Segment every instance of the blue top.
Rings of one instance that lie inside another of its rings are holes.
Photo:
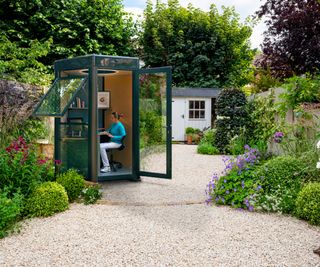
[[[124,127],[122,123],[120,121],[116,123],[112,123],[112,125],[106,130],[113,136],[110,140],[111,142],[115,142],[116,143],[121,144],[121,141],[124,136],[126,136],[126,132]]]

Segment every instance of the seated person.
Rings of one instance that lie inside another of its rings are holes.
[[[122,123],[118,120],[124,115],[113,112],[111,116],[112,125],[104,132],[100,133],[101,135],[105,134],[106,135],[110,138],[110,142],[101,143],[100,146],[100,152],[102,160],[103,166],[103,167],[100,172],[109,172],[111,171],[109,163],[108,156],[106,150],[111,149],[116,149],[120,147],[122,139],[126,136],[126,132],[124,127]]]

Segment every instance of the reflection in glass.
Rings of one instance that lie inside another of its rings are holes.
[[[80,77],[79,78],[65,79],[56,79],[54,83],[48,92],[44,97],[34,115],[39,115],[62,116],[66,110],[67,106],[75,95],[78,90],[85,86],[86,78]]]
[[[166,129],[167,119],[166,97],[167,81],[166,73],[157,73],[153,74],[144,74],[140,76],[140,94],[139,98],[140,104],[140,160],[140,170],[142,171],[149,172],[166,173],[166,147],[167,133]]]

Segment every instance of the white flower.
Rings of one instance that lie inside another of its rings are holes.
[[[320,169],[320,161],[318,162],[317,163],[316,168],[319,169]]]
[[[319,140],[316,146],[317,146],[318,149],[320,149],[320,140]]]

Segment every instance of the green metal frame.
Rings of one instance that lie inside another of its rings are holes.
[[[72,70],[88,69],[88,78],[83,81],[88,83],[89,96],[88,100],[88,171],[87,178],[93,181],[118,180],[130,180],[139,181],[141,175],[146,176],[164,178],[170,179],[172,172],[172,163],[171,138],[172,134],[171,125],[171,84],[172,80],[171,73],[171,67],[166,67],[150,69],[139,69],[139,59],[131,57],[121,57],[97,55],[90,55],[79,57],[59,60],[54,63],[55,79],[64,79],[61,75],[61,71]],[[132,105],[133,127],[132,135],[132,175],[116,175],[111,177],[99,176],[99,169],[100,165],[99,154],[99,145],[97,141],[98,115],[97,100],[98,85],[97,73],[98,69],[123,70],[132,71],[132,88],[133,92]],[[165,174],[157,173],[140,172],[139,167],[140,166],[139,137],[140,132],[139,125],[139,75],[146,73],[166,73],[167,81],[167,146],[167,165]],[[55,149],[54,156],[56,160],[61,159],[60,150],[60,132],[61,118],[55,116]],[[70,77],[79,78],[79,76],[75,75],[66,77],[66,79],[70,79]],[[75,100],[71,99],[69,105]],[[74,95],[77,95],[78,90]]]
[[[35,108],[33,112],[34,115],[39,116],[45,116],[60,117],[64,116],[70,105],[74,100],[79,91],[86,85],[87,80],[86,76],[84,79],[81,83],[77,90],[75,91],[70,99],[67,103],[65,107],[60,114],[47,114],[49,113],[41,114],[36,114],[36,113],[45,99],[48,94],[50,94],[51,90],[54,90],[54,86],[58,81],[63,80],[67,80],[76,78],[80,78],[80,76],[74,77],[76,76],[73,76],[71,77],[56,78],[54,81],[54,82],[51,87],[45,95],[44,94]]]
[[[137,93],[135,105],[138,116],[136,120],[137,124],[135,127],[137,130],[137,146],[135,150],[136,152],[135,157],[137,160],[137,169],[139,170],[138,175],[141,176],[145,176],[159,178],[172,179],[172,143],[171,145],[172,139],[172,94],[171,90],[172,76],[172,67],[160,67],[158,68],[141,69],[135,72],[135,86]],[[139,96],[140,92],[139,79],[140,74],[156,74],[158,73],[165,73],[167,81],[166,82],[166,109],[167,113],[166,124],[167,133],[166,138],[167,136],[166,145],[166,174],[159,173],[140,171],[140,150],[139,152],[140,144],[140,139],[139,110]]]

